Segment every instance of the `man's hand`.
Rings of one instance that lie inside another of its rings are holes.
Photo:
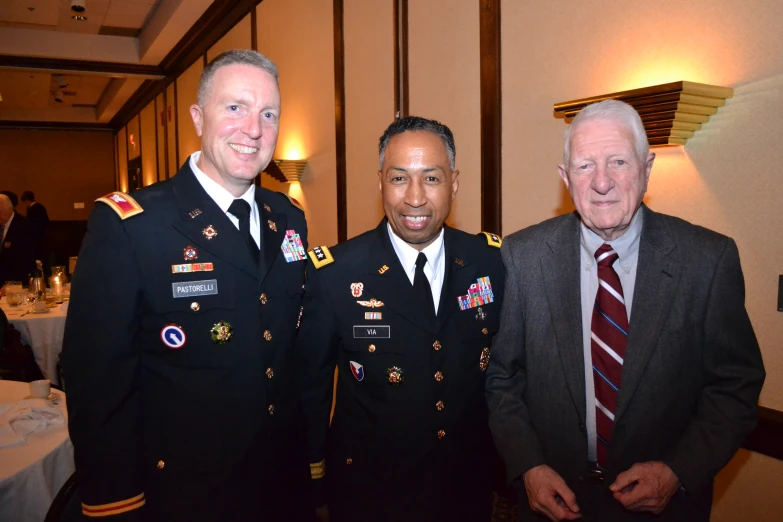
[[[656,514],[661,514],[680,485],[680,481],[670,467],[663,463],[655,461],[655,462],[636,463],[629,469],[619,474],[610,488],[615,499],[622,504],[624,508],[631,511],[650,512]]]
[[[554,522],[565,520],[576,520],[582,517],[579,510],[574,493],[568,487],[563,479],[551,468],[545,465],[539,465],[527,471],[524,475],[524,484],[531,509],[544,515]]]

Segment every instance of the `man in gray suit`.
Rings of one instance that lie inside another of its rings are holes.
[[[765,375],[759,348],[744,305],[744,284],[737,247],[730,238],[670,216],[654,212],[641,203],[654,161],[639,114],[628,105],[612,99],[586,107],[574,120],[565,136],[564,161],[558,168],[578,212],[551,219],[508,236],[501,248],[507,275],[499,331],[494,340],[487,375],[487,391],[492,433],[506,464],[508,479],[519,487],[522,507],[519,520],[537,520],[542,515],[552,520],[636,521],[659,515],[656,520],[697,522],[709,520],[714,475],[727,463],[756,423],[756,405]]]

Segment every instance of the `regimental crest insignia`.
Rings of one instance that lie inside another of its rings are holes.
[[[357,298],[362,296],[363,290],[363,283],[359,282],[355,282],[357,283],[352,283],[350,286],[352,294],[352,296]]]
[[[217,236],[218,234],[217,230],[211,225],[209,225],[204,229],[203,228],[202,233],[207,240],[210,240]]]
[[[482,350],[480,357],[479,364],[481,371],[486,371],[487,368],[490,361],[490,349],[486,347]]]
[[[363,365],[360,364],[354,361],[349,361],[351,371],[356,380],[360,382],[364,379],[364,374]]]
[[[184,257],[185,260],[190,261],[194,260],[198,258],[198,252],[193,246],[189,245],[183,249],[183,253]]]
[[[106,204],[123,220],[144,212],[143,208],[130,196],[122,192],[116,191],[97,199],[96,202],[101,202]]]

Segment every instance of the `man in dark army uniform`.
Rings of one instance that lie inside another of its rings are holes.
[[[63,359],[79,489],[84,515],[112,520],[175,521],[297,521],[309,483],[303,424],[296,399],[295,370],[291,360],[303,293],[307,230],[303,212],[284,195],[253,186],[253,180],[269,163],[277,140],[280,103],[276,66],[255,51],[230,51],[217,57],[201,74],[197,102],[190,110],[203,150],[192,155],[173,178],[129,195],[117,192],[99,199],[91,216],[74,279],[65,333]]]
[[[504,273],[499,252],[501,239],[492,234],[471,235],[443,225],[458,191],[459,172],[454,169],[455,147],[451,131],[439,122],[408,116],[392,124],[381,137],[379,184],[386,216],[377,228],[333,248],[318,247],[308,253],[308,281],[297,351],[306,359],[300,371],[304,409],[307,420],[310,467],[319,514],[334,521],[489,521],[491,505],[490,465],[494,451],[488,426],[483,386],[492,336],[497,330]],[[335,366],[338,370],[335,415],[329,428]]]

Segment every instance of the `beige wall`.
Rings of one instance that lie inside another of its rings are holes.
[[[251,15],[249,14],[238,23],[224,36],[207,51],[207,61],[210,62],[221,53],[233,49],[251,49]]]
[[[119,183],[119,191],[128,192],[128,162],[127,155],[128,151],[127,142],[127,134],[126,127],[123,127],[116,135],[117,148],[118,156],[117,160]]]
[[[113,133],[106,131],[27,130],[13,129],[0,129],[0,190],[11,190],[20,197],[24,190],[34,191],[37,200],[45,206],[51,220],[85,220],[89,216],[94,200],[114,190],[115,185],[114,142]],[[84,203],[84,209],[74,209],[74,203]],[[17,209],[24,214],[20,205]]]
[[[176,83],[177,93],[176,114],[178,129],[178,144],[179,166],[185,162],[190,154],[201,149],[200,140],[197,134],[190,114],[189,107],[196,103],[196,95],[200,76],[203,69],[203,59],[199,58],[184,72],[177,78]]]
[[[378,188],[378,140],[385,129],[394,119],[394,56],[393,1],[344,0],[344,26],[345,60],[347,197],[348,238],[352,237],[377,226],[383,215]]]
[[[409,64],[410,114],[439,120],[451,129],[455,138],[457,154],[456,168],[460,171],[460,185],[457,200],[452,208],[448,224],[475,234],[481,230],[481,166],[479,16],[479,6],[477,0],[428,0],[427,2],[409,2]]]
[[[279,71],[282,108],[277,149],[273,157],[281,159],[307,159],[308,163],[300,183],[280,184],[265,174],[261,181],[264,187],[287,193],[303,205],[308,223],[308,240],[310,245],[333,245],[337,240],[336,199],[336,166],[334,108],[334,81],[332,3],[307,0],[261,2],[257,9],[257,22],[258,50],[275,62]]]
[[[561,159],[564,122],[553,117],[553,103],[681,79],[735,88],[735,96],[683,147],[659,149],[646,200],[653,209],[678,216],[736,238],[746,279],[746,304],[762,348],[768,375],[761,399],[763,405],[783,410],[783,314],[776,311],[777,277],[783,270],[783,247],[776,212],[783,199],[783,190],[778,167],[783,161],[779,138],[783,129],[779,115],[783,113],[783,54],[774,51],[783,47],[779,24],[783,17],[783,3],[775,1],[737,3],[730,0],[658,1],[653,9],[643,0],[626,1],[621,8],[613,0],[596,0],[585,5],[574,3],[566,10],[561,2],[535,3],[506,0],[502,3],[503,139],[503,229],[507,233],[572,209],[555,169]],[[716,504],[713,520],[777,521],[783,511],[783,495],[764,495],[768,481],[780,492],[783,463],[757,455],[743,460],[740,454],[719,479],[730,484]]]

